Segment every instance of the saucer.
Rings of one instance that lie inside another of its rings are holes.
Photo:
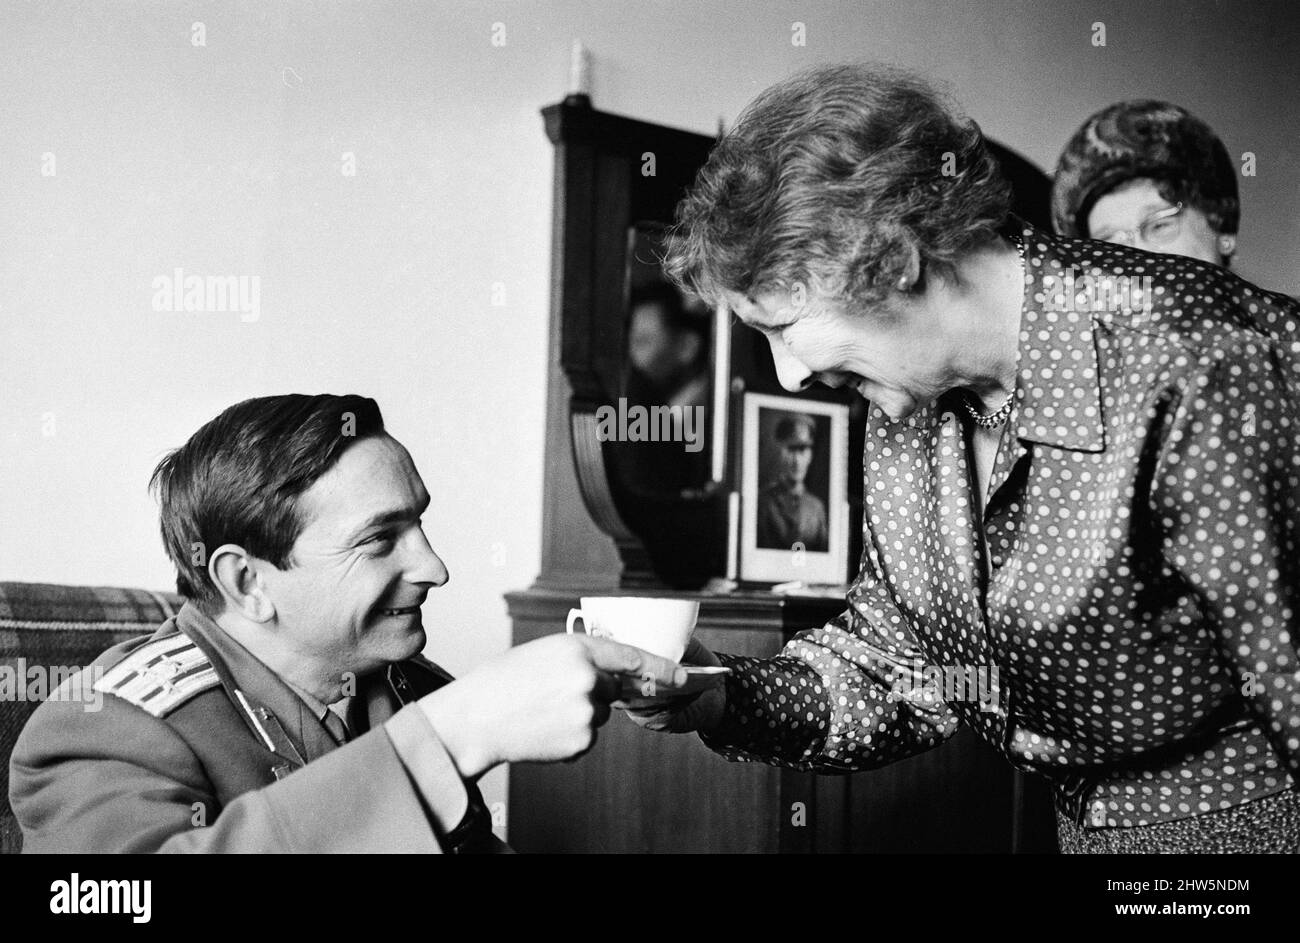
[[[684,684],[680,687],[659,685],[654,694],[659,697],[679,697],[698,693],[716,685],[732,669],[719,666],[699,666],[683,665],[682,668],[686,671],[688,676]],[[645,696],[639,689],[645,682],[629,678],[630,683],[637,687],[637,692],[631,696]]]

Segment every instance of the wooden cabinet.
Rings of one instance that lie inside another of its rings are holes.
[[[515,764],[510,770],[510,842],[520,852],[735,852],[995,852],[1055,850],[1053,820],[1044,783],[1016,774],[1003,759],[967,729],[935,750],[878,770],[844,776],[800,773],[754,763],[730,763],[708,750],[696,736],[645,732],[616,712],[587,756],[573,762],[553,765]],[[843,601],[778,597],[763,593],[725,595],[655,593],[700,599],[698,634],[713,650],[761,656],[774,655],[792,633],[823,623],[841,611]],[[563,629],[565,616],[583,592],[536,588],[507,595],[516,645]]]

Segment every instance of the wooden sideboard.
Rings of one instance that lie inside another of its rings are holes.
[[[844,776],[801,773],[754,763],[729,763],[707,749],[695,735],[666,735],[644,731],[616,712],[589,753],[575,762],[550,765],[514,764],[509,773],[509,842],[521,852],[689,853],[862,852],[1050,852],[1056,849],[1050,796],[1044,782],[1014,772],[999,755],[966,728],[935,750],[878,770]],[[713,650],[761,656],[775,655],[793,633],[823,623],[843,609],[843,600],[775,596],[768,593],[657,593],[701,601],[697,635]],[[506,596],[516,645],[563,629],[566,614],[582,594],[607,594],[610,589],[582,591],[537,587]]]

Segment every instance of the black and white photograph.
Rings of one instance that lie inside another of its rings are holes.
[[[1300,8],[1294,0],[317,0],[0,0],[0,870],[32,883],[13,906],[95,934],[97,915],[169,927],[194,918],[175,882],[198,883],[185,864],[114,871],[121,854],[930,855],[999,855],[959,893],[1031,900],[1016,919],[1140,924],[1143,913],[1250,933],[1273,885],[1250,880],[1255,855],[1300,853]],[[262,886],[271,870],[260,858],[207,858],[227,883]],[[881,866],[880,896],[928,893],[914,866]],[[331,887],[339,868],[313,857],[291,881]]]
[[[742,424],[742,465],[740,575],[744,581],[778,583],[795,580],[809,584],[842,584],[847,576],[847,446],[848,406],[790,397],[745,394]]]
[[[827,552],[829,543],[827,504],[830,491],[829,418],[801,412],[759,409],[758,420],[760,485],[757,498],[756,544],[761,549],[789,550],[797,546],[815,552]]]

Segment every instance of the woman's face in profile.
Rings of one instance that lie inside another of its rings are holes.
[[[741,321],[763,333],[770,345],[779,381],[785,389],[796,393],[817,381],[831,388],[852,387],[895,420],[903,419],[944,392],[950,386],[942,338],[927,336],[924,319],[881,305],[878,310],[858,310],[844,302],[810,293],[797,305],[788,289],[757,293],[753,298],[730,292],[725,299]]]
[[[1185,256],[1216,264],[1222,264],[1219,237],[1202,211],[1194,207],[1184,206],[1179,209],[1161,196],[1154,181],[1141,178],[1121,184],[1096,201],[1087,218],[1088,231],[1091,239],[1134,246],[1147,251]]]

